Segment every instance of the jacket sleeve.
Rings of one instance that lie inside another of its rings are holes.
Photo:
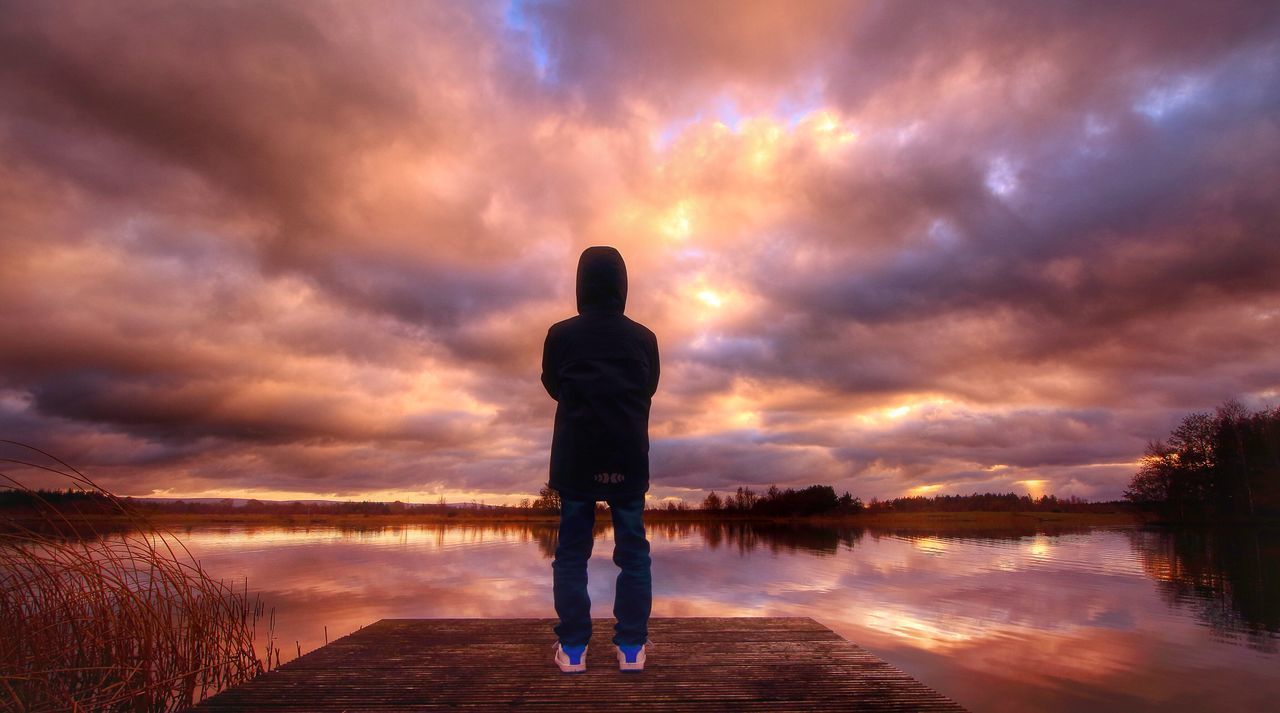
[[[656,392],[659,381],[660,372],[659,353],[656,336],[651,335],[651,350],[652,352],[650,360],[651,366],[648,389],[651,398]]]
[[[544,342],[542,361],[541,381],[549,395],[558,402],[558,372],[553,353],[553,344],[552,333],[550,329]]]

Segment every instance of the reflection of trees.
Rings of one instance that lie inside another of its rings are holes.
[[[970,526],[958,527],[954,525],[932,526],[927,524],[904,526],[887,526],[877,525],[867,529],[873,538],[889,537],[913,541],[925,538],[938,538],[950,540],[994,541],[1018,540],[1042,535],[1053,536],[1088,534],[1096,528],[1090,526],[1070,525],[1061,525],[1050,522],[1027,521],[996,527],[978,527]]]
[[[679,526],[685,536],[695,530],[701,534],[708,548],[714,550],[725,544],[735,548],[741,553],[749,553],[759,548],[767,548],[771,553],[804,551],[824,555],[834,555],[842,544],[852,548],[861,540],[864,532],[863,528],[847,527],[828,527],[800,524],[731,522],[669,523]]]
[[[544,526],[542,527],[530,528],[533,537],[536,542],[540,552],[545,559],[553,559],[558,542],[558,528],[554,526]]]
[[[530,532],[546,525],[512,522],[514,523],[495,522],[491,523],[434,523],[424,524],[414,523],[389,525],[337,524],[242,526],[237,530],[249,533],[285,530],[292,532],[330,532],[337,531],[345,535],[368,536],[381,536],[406,532],[429,533],[440,536],[446,533],[461,534],[467,542],[482,543],[489,539],[509,539],[514,536],[526,541]],[[210,530],[207,526],[201,530]]]
[[[1170,605],[1191,610],[1196,618],[1227,638],[1243,635],[1249,648],[1270,652],[1278,650],[1275,635],[1280,633],[1280,531],[1250,528],[1214,528],[1159,531],[1135,531],[1130,533],[1131,547],[1140,560],[1146,573],[1156,581],[1161,595]]]
[[[686,540],[699,534],[709,549],[715,550],[725,545],[735,548],[741,553],[750,553],[762,547],[773,553],[803,551],[826,555],[836,554],[841,544],[851,548],[861,540],[864,532],[862,528],[816,526],[804,524],[751,523],[743,521],[733,522],[679,521],[658,521],[645,524],[649,539]],[[546,558],[553,558],[558,538],[558,530],[555,526],[536,527],[528,528],[537,542],[540,551]],[[609,529],[609,524],[597,518],[596,532]]]
[[[538,547],[541,554],[548,559],[553,559],[558,542],[558,525],[541,525],[525,526],[524,529],[530,532]],[[597,510],[593,532],[593,536],[598,537],[602,532],[611,529],[611,522],[606,510],[604,514]],[[646,528],[651,535],[654,528],[646,524]],[[654,539],[650,536],[650,540]]]

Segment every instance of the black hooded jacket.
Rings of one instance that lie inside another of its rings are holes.
[[[623,315],[627,292],[626,268],[620,253],[612,247],[587,247],[580,257],[577,274],[577,303],[579,315],[557,323],[549,328],[544,347],[541,379],[547,391],[557,402],[550,459],[550,485],[564,497],[577,500],[601,500],[646,493],[649,487],[648,426],[650,407],[659,379],[659,355],[654,332]]]

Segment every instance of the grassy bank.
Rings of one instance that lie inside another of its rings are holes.
[[[0,511],[0,639],[0,711],[181,711],[219,691],[270,670],[280,660],[274,637],[274,612],[242,585],[213,578],[176,536],[129,511],[119,499],[64,462],[38,449],[4,440],[48,459],[3,458],[4,462],[61,475],[77,487],[102,494],[98,501],[114,508],[114,514],[100,513],[89,519],[72,519],[11,476],[0,471],[0,481],[33,507]],[[272,625],[265,638],[265,660],[257,655],[258,623],[265,615]],[[117,537],[96,537],[110,529]]]

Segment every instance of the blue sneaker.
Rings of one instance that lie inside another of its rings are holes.
[[[563,647],[558,640],[555,645],[555,662],[563,673],[578,673],[585,672],[586,668],[585,654],[587,645]]]
[[[643,644],[633,645],[615,645],[619,664],[619,670],[625,672],[636,672],[643,671],[646,660],[646,648],[651,642],[647,641]]]

